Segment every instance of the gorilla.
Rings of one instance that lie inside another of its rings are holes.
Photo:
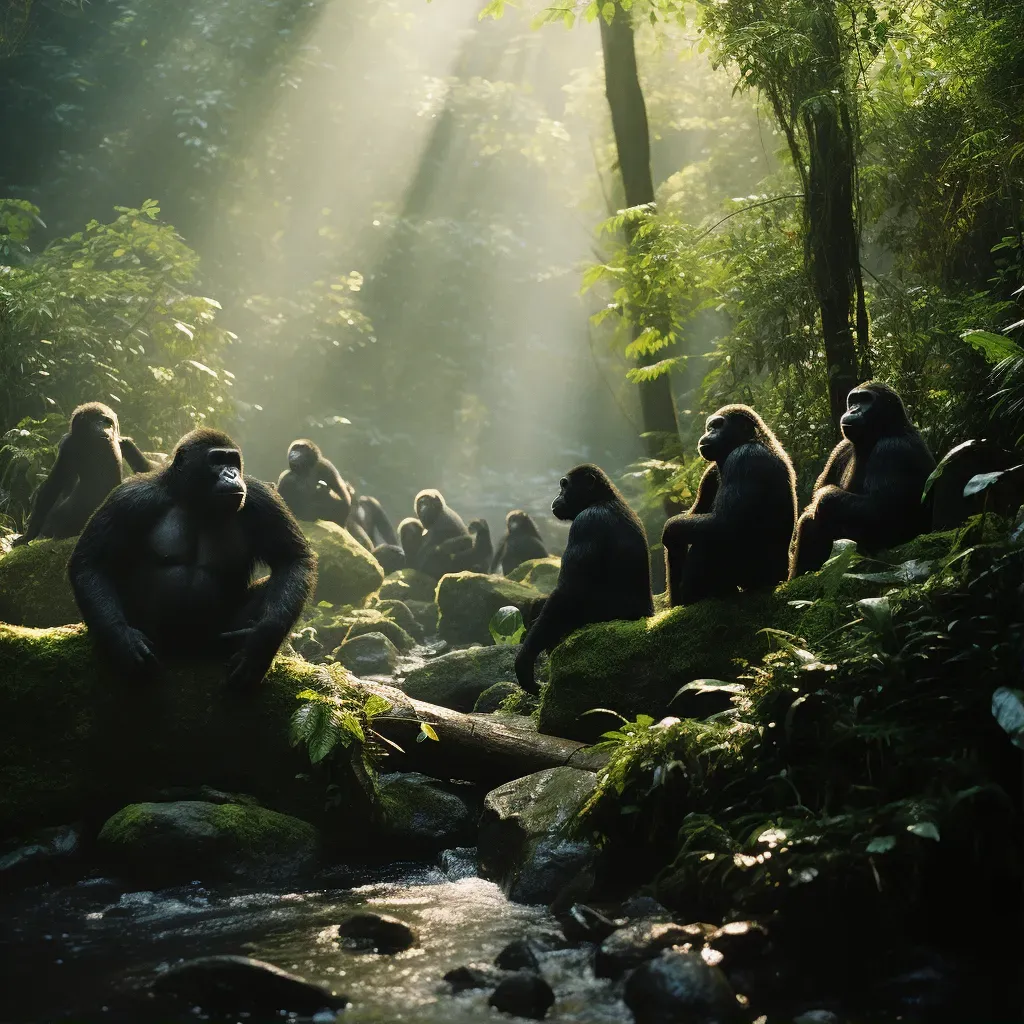
[[[500,564],[503,574],[507,575],[523,562],[528,560],[547,557],[548,553],[537,527],[528,513],[522,510],[513,510],[506,515],[506,534],[499,545],[490,567],[493,573]]]
[[[320,519],[334,522],[343,527],[348,527],[355,490],[341,478],[335,466],[323,456],[318,446],[310,439],[297,439],[290,444],[287,455],[288,469],[282,472],[276,488],[296,519],[310,521]],[[367,537],[366,545],[372,547]]]
[[[417,546],[416,554],[410,560],[410,566],[436,578],[454,570],[450,568],[452,556],[458,554],[466,554],[473,548],[473,539],[461,517],[448,507],[441,493],[431,488],[417,493],[414,503],[414,510],[423,530],[422,537]]]
[[[243,474],[242,453],[227,434],[203,427],[184,436],[176,446],[169,466],[157,472],[132,478],[111,492],[84,529],[69,562],[70,582],[83,618],[101,652],[126,676],[138,678],[158,674],[164,655],[228,655],[228,684],[242,689],[259,684],[312,592],[316,581],[316,559],[291,513],[272,487]],[[267,565],[271,575],[255,583],[250,582],[256,565]]]
[[[560,482],[560,492],[550,506],[555,517],[572,523],[556,586],[544,603],[528,631],[515,662],[516,677],[523,688],[535,692],[535,660],[542,651],[552,649],[570,633],[590,623],[620,619],[639,619],[653,614],[648,544],[643,524],[605,473],[598,466],[583,464],[572,469]]]
[[[861,551],[871,553],[906,542],[929,529],[930,509],[921,499],[924,486],[936,463],[924,439],[911,423],[900,396],[887,384],[871,381],[850,391],[846,410],[841,419],[842,441],[835,447],[815,485],[812,501],[799,520],[791,558],[791,578],[820,569],[830,554],[833,540],[845,538],[855,541]]]
[[[377,498],[367,495],[358,496],[353,515],[359,524],[375,545],[387,545],[396,546],[400,543],[395,529]]]
[[[702,478],[691,510],[668,519],[663,530],[667,584],[672,607],[735,592],[737,587],[745,589],[771,588],[788,578],[789,550],[797,515],[796,481],[792,463],[771,430],[754,410],[744,405],[728,405],[709,416],[697,452],[710,463]]]
[[[15,541],[15,545],[25,544],[38,537],[64,538],[78,535],[91,515],[111,490],[123,481],[123,460],[137,473],[148,473],[154,466],[130,438],[120,435],[117,414],[109,407],[97,401],[78,406],[72,414],[69,431],[60,441],[55,463],[37,493],[24,534]]]

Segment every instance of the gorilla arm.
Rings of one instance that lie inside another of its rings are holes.
[[[62,495],[71,491],[77,479],[77,471],[75,467],[75,450],[70,434],[65,434],[59,443],[57,457],[47,477],[36,493],[34,504],[24,534],[14,544],[20,545],[35,539],[40,533],[53,506]]]
[[[121,436],[120,441],[120,449],[122,457],[136,474],[140,474],[149,472],[158,467],[148,459],[131,438]]]

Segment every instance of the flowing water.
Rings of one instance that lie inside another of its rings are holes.
[[[417,1024],[455,1024],[500,1019],[487,1007],[488,989],[452,995],[441,979],[448,970],[470,963],[489,963],[510,940],[531,936],[558,945],[559,927],[545,908],[511,904],[496,885],[475,876],[469,851],[446,851],[437,865],[397,864],[381,868],[336,869],[314,887],[283,891],[193,885],[154,892],[127,890],[111,879],[92,879],[65,886],[40,886],[0,898],[0,1023],[5,1024],[63,1021],[85,1024],[102,1021],[150,1024],[117,1011],[125,996],[144,987],[157,971],[183,958],[229,953],[257,957],[348,995],[353,1004],[338,1016],[341,1023],[411,1021]],[[632,1020],[611,984],[592,975],[590,949],[554,949],[542,955],[542,972],[557,996],[547,1019],[555,1024],[599,1024]],[[337,922],[356,909],[394,915],[411,926],[420,938],[415,948],[393,956],[354,952],[337,944]]]

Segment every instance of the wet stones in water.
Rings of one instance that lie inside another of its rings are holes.
[[[177,964],[155,978],[149,987],[154,996],[213,1013],[224,1014],[246,1013],[264,1019],[277,1016],[282,1012],[310,1016],[324,1010],[339,1010],[348,1005],[348,998],[334,994],[325,987],[311,983],[271,964],[242,956],[225,955],[199,958]]]
[[[708,966],[698,954],[664,950],[658,958],[645,962],[632,973],[626,982],[624,999],[634,1016],[636,1024],[677,1024],[681,1021],[691,1024],[733,1024],[740,1020],[740,1007],[724,974],[716,967]]]
[[[538,959],[533,947],[528,939],[519,939],[511,942],[502,949],[495,959],[495,964],[499,969],[512,971],[527,970],[539,974],[540,967]]]
[[[542,1020],[554,1003],[554,994],[550,986],[536,974],[524,971],[512,975],[501,982],[490,997],[489,1004],[501,1012],[529,1019]]]
[[[50,879],[76,867],[81,849],[81,836],[77,827],[72,824],[53,828],[42,829],[28,837],[28,841],[6,851],[0,858],[0,880],[8,885],[13,883],[24,884]]]
[[[498,984],[500,977],[500,972],[490,966],[466,965],[451,970],[444,975],[444,981],[450,985],[454,995],[464,991],[488,988]]]
[[[346,940],[355,948],[372,949],[381,954],[392,954],[401,952],[417,944],[417,937],[411,928],[403,922],[391,916],[372,913],[359,913],[346,918],[339,926],[339,937]]]
[[[688,946],[700,948],[704,945],[704,931],[700,925],[680,925],[663,922],[641,921],[618,930],[605,939],[597,952],[595,960],[595,972],[598,977],[617,978],[627,971],[657,956],[661,951],[674,946]]]
[[[395,773],[379,777],[379,789],[384,831],[388,849],[402,849],[408,855],[424,852],[432,852],[474,841],[479,814],[479,804],[474,787],[444,782],[418,773]]]
[[[611,919],[598,911],[584,904],[576,903],[558,919],[566,939],[573,943],[600,943],[618,929],[624,927],[628,922],[624,919]]]

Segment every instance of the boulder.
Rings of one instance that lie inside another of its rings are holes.
[[[364,912],[350,915],[339,925],[338,934],[341,939],[346,940],[355,948],[370,949],[383,954],[394,954],[410,948],[418,943],[416,934],[409,926],[397,918],[372,912]]]
[[[335,605],[361,605],[370,594],[379,589],[384,579],[383,571],[371,553],[356,541],[345,528],[325,520],[299,523],[318,558],[318,579],[315,596],[315,601],[327,601]]]
[[[48,627],[80,622],[82,618],[75,602],[67,574],[67,564],[78,537],[59,540],[38,540],[14,549],[0,558],[0,622],[36,627]]]
[[[512,975],[501,982],[492,994],[488,1004],[503,1013],[528,1019],[543,1020],[556,999],[549,984],[536,974],[527,972],[521,972]]]
[[[339,692],[326,671],[296,659],[278,657],[266,679],[253,693],[234,694],[224,688],[225,665],[207,662],[168,667],[166,678],[129,687],[97,663],[87,631],[82,625],[43,630],[0,625],[0,836],[17,834],[27,828],[94,815],[101,821],[124,805],[149,798],[156,791],[169,786],[201,787],[248,792],[266,805],[311,821],[323,814],[323,792],[297,776],[310,772],[307,750],[290,744],[289,725],[299,691]]]
[[[0,886],[25,885],[50,880],[65,873],[77,870],[82,848],[82,839],[79,828],[73,824],[39,830],[6,850],[0,857]]]
[[[630,924],[611,933],[602,943],[595,957],[595,974],[600,977],[618,978],[626,972],[655,957],[663,950],[675,946],[690,946],[701,950],[705,941],[704,930],[698,925],[681,925],[660,921],[643,920]]]
[[[463,712],[472,711],[480,694],[497,682],[514,678],[514,662],[519,649],[518,644],[501,646],[477,647],[454,651],[435,658],[411,672],[401,684],[401,689],[412,698]]]
[[[692,1024],[732,1024],[741,1020],[740,1007],[726,977],[719,968],[707,965],[698,954],[665,950],[657,959],[649,960],[636,969],[626,982],[624,998],[637,1024],[677,1024],[682,1021]]]
[[[517,939],[506,945],[496,956],[494,963],[497,968],[510,971],[526,970],[540,973],[540,964],[534,946],[528,939]]]
[[[483,690],[477,699],[472,709],[474,713],[493,713],[499,711],[503,703],[510,698],[517,698],[521,696],[527,696],[525,691],[514,682],[500,682],[492,685]]]
[[[375,608],[398,625],[416,641],[421,641],[424,637],[424,628],[409,606],[399,599],[383,599],[376,602]]]
[[[388,575],[379,589],[380,599],[396,599],[407,603],[411,601],[434,603],[437,584],[433,578],[414,569],[406,568]]]
[[[239,879],[262,882],[282,882],[310,872],[315,867],[319,844],[318,831],[307,822],[260,807],[236,804],[217,804],[200,801],[178,801],[159,803],[140,803],[127,806],[105,821],[97,839],[97,853],[101,860],[122,874],[150,888],[178,884],[194,879]]]
[[[452,994],[457,994],[461,992],[489,988],[498,984],[501,978],[501,972],[491,966],[470,964],[450,970],[444,976],[443,980],[451,986]]]
[[[574,898],[584,898],[587,878],[592,882],[594,851],[589,843],[575,841],[566,835],[566,828],[596,786],[596,774],[562,765],[535,773],[492,790],[485,798],[478,837],[478,855],[481,876],[497,881],[512,900],[527,903],[553,903],[572,889]]]
[[[374,631],[351,637],[332,652],[335,660],[358,677],[373,675],[388,675],[395,670],[400,656],[399,650],[395,646],[383,633]]]
[[[533,559],[523,562],[507,575],[507,579],[535,588],[545,595],[550,595],[556,585],[561,565],[561,558],[553,556],[541,559]]]
[[[438,609],[433,600],[427,601],[418,601],[411,598],[404,602],[410,610],[418,623],[421,627],[425,636],[436,634],[438,621]]]
[[[354,608],[348,607],[337,612],[321,610],[316,620],[317,637],[329,651],[355,637],[373,632],[382,633],[400,652],[407,652],[415,645],[412,637],[385,611],[379,607],[369,608]]]
[[[396,773],[379,777],[380,806],[388,849],[423,853],[469,844],[475,837],[479,809],[471,788],[437,780],[418,773]]]
[[[453,643],[493,643],[488,624],[499,608],[511,605],[518,607],[528,622],[533,608],[545,595],[537,588],[517,583],[504,577],[468,572],[444,575],[438,583],[436,599],[439,611],[438,631],[441,637]]]

